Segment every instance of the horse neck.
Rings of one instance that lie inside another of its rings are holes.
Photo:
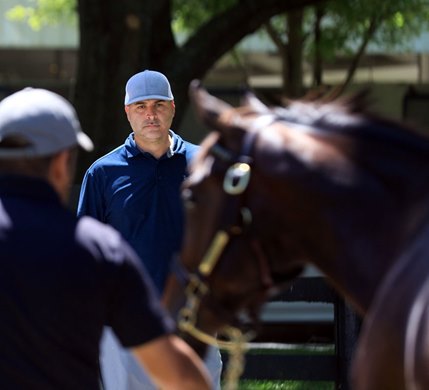
[[[331,215],[326,225],[320,225],[324,236],[331,237],[315,248],[308,258],[331,280],[333,285],[348,298],[359,312],[364,313],[368,310],[380,285],[401,256],[408,249],[415,237],[427,224],[429,212],[429,201],[424,201],[416,204],[399,206],[392,210],[388,207],[383,210],[381,205],[376,202],[377,208],[362,209],[358,207],[355,213],[335,210],[330,214],[325,210],[324,215]]]
[[[399,129],[392,130],[387,123],[380,129],[374,127],[351,130],[347,132],[322,134],[326,137],[317,137],[318,133],[294,131],[278,124],[264,132],[258,140],[255,156],[257,169],[253,176],[258,182],[250,192],[259,194],[261,199],[257,206],[268,214],[259,218],[267,221],[260,230],[260,234],[267,234],[271,225],[284,227],[281,234],[284,241],[283,253],[290,254],[292,248],[297,253],[295,244],[301,245],[305,258],[325,273],[339,289],[349,297],[363,313],[367,310],[379,285],[422,225],[429,208],[429,141]]]
[[[254,224],[260,226],[260,234],[266,236],[270,231],[280,239],[275,240],[282,243],[282,249],[277,251],[282,261],[276,267],[288,267],[284,257],[303,259],[313,264],[325,274],[336,288],[348,298],[359,312],[364,313],[369,309],[379,285],[415,236],[426,223],[429,213],[429,179],[427,188],[420,187],[420,191],[407,189],[408,193],[404,195],[393,194],[384,187],[373,188],[364,186],[347,191],[343,189],[327,188],[317,184],[311,187],[310,181],[306,181],[306,190],[293,192],[299,185],[280,188],[269,198],[266,191],[263,203],[265,212],[256,216]],[[264,186],[259,186],[259,191],[270,186],[266,182]],[[279,269],[279,275],[284,270]]]

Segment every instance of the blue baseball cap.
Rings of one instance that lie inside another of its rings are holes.
[[[136,74],[129,79],[125,88],[125,105],[127,105],[140,101],[151,99],[166,100],[170,101],[174,99],[169,82],[165,75],[159,72],[150,70],[146,70]]]
[[[76,113],[72,105],[63,97],[53,92],[40,88],[32,88],[28,87],[4,98],[0,103],[0,157],[8,158],[17,157],[39,157],[51,155],[77,145],[87,151],[93,150],[93,144],[91,140],[82,130]],[[26,146],[10,148],[2,145],[2,141],[14,136],[18,136],[26,141]]]

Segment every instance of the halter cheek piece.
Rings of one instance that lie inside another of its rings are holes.
[[[254,336],[250,333],[243,335],[240,329],[232,326],[223,327],[222,332],[229,341],[222,341],[196,327],[197,315],[202,298],[209,292],[209,288],[205,281],[211,274],[229,241],[232,235],[241,235],[244,229],[252,224],[252,215],[250,210],[244,206],[240,207],[241,225],[233,224],[229,225],[224,229],[217,231],[204,256],[195,274],[187,275],[178,262],[174,264],[176,275],[182,281],[186,280],[187,285],[185,293],[187,299],[186,304],[179,312],[178,321],[178,326],[180,330],[188,333],[201,342],[231,351],[237,349],[237,345],[245,343]],[[250,180],[252,159],[250,155],[258,132],[252,131],[245,134],[242,151],[236,160],[226,171],[223,182],[223,189],[225,193],[232,196],[236,202],[243,203],[237,196],[244,196]],[[269,289],[273,285],[266,258],[258,241],[252,239],[251,248],[259,262],[262,283],[265,289]],[[211,153],[223,160],[232,161],[232,156],[229,152],[217,144],[211,148]]]

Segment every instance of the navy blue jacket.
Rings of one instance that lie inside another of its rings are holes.
[[[199,147],[186,141],[170,130],[174,146],[158,160],[150,154],[138,149],[134,140],[133,132],[129,135],[124,144],[94,162],[87,171],[83,180],[78,206],[78,215],[89,215],[116,228],[128,241],[140,257],[159,291],[162,292],[172,257],[180,248],[184,225],[183,207],[179,188],[187,174],[187,166]]]
[[[0,176],[0,389],[63,389],[95,389],[99,387],[99,344],[103,325],[111,326],[125,347],[136,346],[151,340],[173,330],[173,323],[160,306],[153,286],[135,253],[115,230],[90,217],[78,218],[62,205],[56,193],[45,181],[16,176]]]

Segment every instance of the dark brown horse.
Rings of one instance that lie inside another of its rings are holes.
[[[299,273],[304,265],[310,263],[316,266],[363,317],[364,321],[352,371],[353,388],[363,390],[429,389],[429,309],[429,140],[399,123],[375,117],[361,109],[362,100],[358,98],[327,103],[295,101],[284,108],[269,108],[250,94],[242,107],[234,108],[210,95],[195,83],[191,87],[191,97],[202,120],[213,130],[202,143],[200,152],[184,185],[183,192],[186,204],[186,230],[180,261],[192,276],[190,300],[197,298],[197,305],[191,304],[196,329],[202,334],[213,334],[227,324],[234,324],[243,313],[255,319],[262,304]],[[184,292],[177,276],[171,276],[165,297],[171,308],[177,305]],[[201,353],[201,343],[188,335],[187,340]]]

